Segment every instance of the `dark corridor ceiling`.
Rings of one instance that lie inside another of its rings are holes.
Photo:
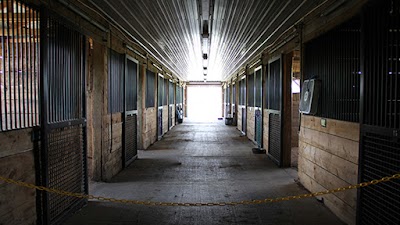
[[[325,2],[318,0],[191,0],[90,0],[90,2],[120,25],[132,35],[149,51],[174,73],[186,81],[203,80],[203,65],[202,32],[203,34],[202,21],[209,18],[209,41],[207,65],[207,80],[223,80],[234,73],[246,61],[261,53],[264,48],[270,44],[283,32],[316,7]],[[210,16],[201,15],[204,11],[201,5],[207,5]]]

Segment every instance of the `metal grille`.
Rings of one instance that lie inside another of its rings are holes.
[[[377,11],[371,10],[365,18],[367,25],[364,26],[365,34],[363,35],[365,48],[364,52],[365,56],[364,69],[365,76],[364,97],[364,124],[390,128],[400,128],[400,60],[400,15],[399,8],[400,2],[394,1],[392,7],[388,1],[382,10]]]
[[[0,131],[4,131],[23,128],[32,127],[39,124],[39,49],[39,12],[31,7],[18,1],[12,0],[0,1],[0,17],[1,23],[0,28],[2,33],[1,38],[0,52],[1,56],[0,61]]]
[[[279,58],[269,64],[270,71],[269,71],[267,88],[266,91],[267,93],[266,108],[274,110],[281,110],[281,103],[282,91],[281,66],[281,59]]]
[[[155,73],[151,71],[147,70],[146,79],[146,108],[154,107],[155,105],[155,84]]]
[[[255,92],[254,90],[255,98],[255,107],[261,107],[262,105],[262,70],[260,69],[256,71],[255,70],[254,76],[255,80],[254,84]]]
[[[250,74],[248,77],[248,81],[247,92],[248,95],[247,104],[249,107],[253,107],[254,105],[254,74]]]
[[[239,83],[240,94],[239,99],[239,105],[245,105],[246,103],[246,79],[242,79]]]
[[[177,85],[176,88],[176,104],[182,104],[183,102],[183,92],[182,87],[181,87]]]
[[[273,161],[279,166],[281,165],[281,117],[279,114],[271,113],[269,115],[269,149],[268,154]]]
[[[362,57],[363,84],[361,88],[362,110],[360,152],[360,182],[387,176],[400,171],[400,93],[398,89],[400,81],[400,1],[373,1],[364,8],[362,23]],[[400,224],[400,181],[394,181],[383,185],[373,186],[359,190],[358,213],[358,224]]]
[[[108,72],[108,82],[109,80],[108,89],[108,113],[124,112],[124,82],[125,68],[124,70],[125,54],[120,54],[115,51],[110,49],[109,51]]]
[[[311,41],[305,45],[305,67],[304,69],[305,79],[316,77],[322,81],[319,109],[317,115],[318,116],[341,120],[355,122],[359,121],[360,76],[361,72],[360,65],[360,20],[358,16],[343,24],[337,28]]]
[[[169,93],[168,91],[169,96],[169,100],[168,104],[174,104],[174,88],[175,84],[171,82],[169,82]]]
[[[158,106],[163,106],[164,93],[165,89],[164,84],[164,79],[159,76],[158,77]]]
[[[232,104],[235,105],[236,105],[236,84],[232,85]]]
[[[262,148],[262,114],[261,110],[255,110],[255,139],[257,143],[258,147]]]
[[[49,18],[47,24],[48,38],[44,40],[48,42],[45,52],[41,52],[48,61],[48,67],[44,68],[44,73],[48,73],[47,82],[48,87],[46,88],[49,93],[46,99],[48,105],[46,113],[48,123],[55,123],[81,119],[85,117],[85,109],[83,104],[85,100],[85,93],[82,84],[85,83],[85,70],[84,53],[85,39],[83,35],[75,31],[70,29],[65,25],[57,20]]]
[[[126,88],[126,111],[137,110],[137,81],[138,65],[134,61],[127,59]]]
[[[386,183],[381,185],[377,185],[366,188],[360,190],[360,198],[361,200],[359,206],[360,213],[359,224],[400,224],[400,180]],[[382,135],[370,133],[366,133],[363,137],[362,148],[363,146],[362,167],[363,169],[361,182],[368,181],[397,173],[400,171],[400,140]]]
[[[81,125],[74,126],[55,129],[48,133],[48,174],[48,187],[51,188],[77,193],[87,193],[85,181],[85,161],[83,157],[82,151],[84,143],[85,143],[83,129],[86,129]],[[50,193],[48,196],[48,205],[50,224],[58,224],[59,221],[64,219],[69,214],[81,208],[86,202],[86,200]]]
[[[127,115],[125,118],[125,122],[124,126],[125,128],[124,135],[124,139],[125,163],[125,167],[127,166],[136,158],[137,154],[137,115],[135,114],[130,114],[132,115]]]
[[[163,134],[163,109],[161,108],[162,109],[158,109],[158,121],[157,119],[158,123],[158,137],[161,137]]]
[[[168,105],[168,95],[169,87],[169,83],[168,79],[164,79],[164,85],[163,100],[163,105]]]

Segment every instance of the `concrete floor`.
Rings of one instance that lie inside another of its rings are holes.
[[[296,182],[296,171],[292,169],[279,169],[264,155],[257,155],[252,153],[251,149],[254,145],[245,137],[240,137],[240,133],[233,127],[225,126],[221,120],[213,123],[185,120],[183,124],[178,125],[161,140],[145,151],[139,151],[139,159],[119,174],[109,183],[90,183],[90,194],[119,198],[155,201],[182,202],[222,202],[248,200],[299,194],[308,192]],[[332,225],[344,224],[322,204],[315,199],[305,199],[286,202],[268,204],[241,206],[204,207],[170,207],[125,205],[113,203],[91,201],[87,206],[68,220],[66,224],[163,224],[303,224],[319,224]]]

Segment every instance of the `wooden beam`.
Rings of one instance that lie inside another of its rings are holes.
[[[283,55],[283,64],[282,85],[283,105],[282,118],[283,122],[282,133],[282,167],[290,167],[291,163],[291,122],[292,118],[291,99],[291,84],[292,80],[291,75],[292,64],[293,52]]]

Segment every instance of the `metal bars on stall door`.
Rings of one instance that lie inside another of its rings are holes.
[[[0,1],[1,36],[0,77],[0,131],[5,131],[31,127],[35,126],[39,124],[39,56],[39,11],[28,5],[14,0],[9,1]]]
[[[305,44],[305,52],[304,69],[305,79],[317,78],[322,81],[322,85],[320,99],[320,103],[317,116],[352,122],[359,122],[360,78],[361,74],[360,61],[360,21],[358,15],[347,22],[317,38]]]

